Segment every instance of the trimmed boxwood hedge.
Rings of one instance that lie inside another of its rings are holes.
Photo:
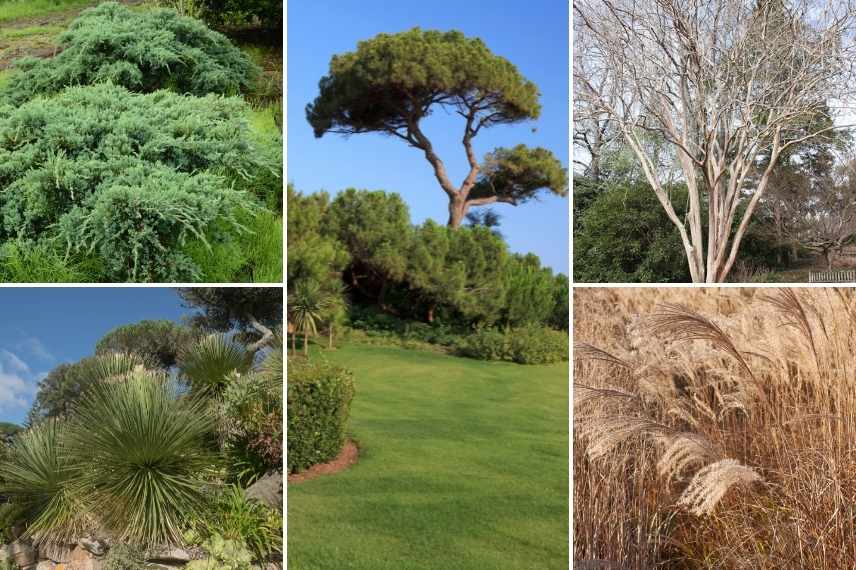
[[[355,392],[353,376],[347,369],[326,363],[293,359],[289,364],[288,371],[287,411],[288,422],[287,453],[288,473],[294,473],[307,469],[313,465],[331,460],[340,452],[345,442],[351,402]]]

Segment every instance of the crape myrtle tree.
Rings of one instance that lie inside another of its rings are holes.
[[[479,163],[472,141],[484,128],[538,119],[541,109],[536,85],[525,79],[509,61],[492,53],[480,39],[466,37],[459,31],[442,32],[414,29],[396,34],[382,34],[358,44],[356,51],[333,56],[328,75],[320,80],[318,97],[306,107],[306,116],[318,138],[329,132],[346,135],[375,132],[401,139],[423,153],[448,200],[448,226],[458,229],[471,207],[500,203],[519,205],[535,198],[543,192],[566,196],[568,183],[566,170],[549,150],[518,145],[512,148],[497,148]],[[462,117],[464,124],[461,140],[470,170],[460,184],[453,183],[443,161],[422,128],[422,121],[438,109],[455,112]]]
[[[856,11],[849,0],[659,0],[648,2],[629,0],[580,0],[574,3],[575,37],[585,36],[587,49],[575,56],[587,59],[585,66],[574,66],[576,97],[583,98],[589,110],[607,117],[636,154],[658,201],[679,233],[693,282],[723,282],[731,269],[755,209],[764,194],[780,154],[792,146],[828,132],[834,127],[828,124],[806,133],[801,127],[826,109],[829,101],[847,101],[855,86],[852,66],[856,52],[852,37]],[[673,147],[688,190],[687,217],[680,217],[639,137],[648,131],[663,137]],[[767,167],[758,173],[758,158],[768,156]],[[707,229],[703,228],[702,206],[708,207]],[[747,203],[738,216],[740,202]]]

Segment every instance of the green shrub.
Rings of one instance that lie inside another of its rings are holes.
[[[200,7],[202,16],[208,21],[215,24],[235,24],[259,22],[263,25],[272,29],[282,29],[283,23],[283,2],[279,0],[195,0],[196,4]]]
[[[261,567],[252,564],[253,555],[241,541],[229,539],[224,539],[221,535],[217,535],[203,543],[203,548],[207,551],[208,555],[207,559],[191,561],[184,569],[189,570],[254,570]]]
[[[242,375],[228,384],[222,397],[222,415],[229,427],[226,447],[235,480],[242,484],[249,484],[271,470],[280,470],[282,465],[283,435],[282,431],[284,370],[282,336],[278,334],[271,350],[253,373]]]
[[[118,543],[110,547],[107,554],[102,561],[102,566],[103,570],[145,570],[151,567],[146,564],[144,553],[138,549],[124,544]]]
[[[39,95],[56,93],[69,86],[111,82],[133,91],[146,93],[165,88],[196,95],[214,93],[234,95],[250,87],[260,73],[256,65],[224,36],[209,29],[200,21],[178,15],[175,11],[164,9],[138,12],[111,1],[84,11],[58,39],[60,54],[48,59],[26,58],[16,61],[18,70],[9,80],[0,95],[17,105]]]
[[[282,516],[279,510],[273,509],[253,500],[247,499],[243,490],[236,486],[227,486],[196,524],[196,532],[206,540],[213,539],[219,536],[228,540],[233,540],[245,545],[253,554],[254,559],[258,561],[264,560],[273,553],[282,551]]]
[[[202,272],[182,248],[191,238],[214,243],[235,232],[243,231],[236,217],[236,210],[256,211],[251,195],[235,189],[227,180],[261,167],[245,121],[246,106],[240,99],[211,96],[200,98],[182,96],[163,91],[147,95],[134,94],[114,85],[71,88],[53,99],[32,101],[17,108],[0,105],[0,241],[16,238],[38,242],[58,237],[71,252],[94,253],[103,262],[104,278],[113,281],[193,281]]]
[[[288,424],[287,468],[289,473],[301,471],[315,464],[330,460],[340,452],[345,442],[351,402],[355,392],[352,374],[346,369],[328,364],[295,359],[289,363],[287,410]]]
[[[496,329],[488,328],[481,328],[464,338],[459,347],[460,353],[465,356],[482,360],[505,360],[510,358],[510,351],[509,342],[506,334]]]
[[[545,364],[569,360],[569,336],[566,332],[536,325],[532,325],[504,331],[488,328],[479,329],[465,338],[459,347],[459,352],[464,356],[485,360],[505,360],[523,364]]]
[[[510,332],[510,359],[520,364],[547,364],[569,360],[569,335],[565,332],[537,326],[530,326],[515,329]]]

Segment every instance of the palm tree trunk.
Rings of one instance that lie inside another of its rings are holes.
[[[292,332],[291,339],[292,351],[292,355],[296,355],[296,330]]]
[[[328,345],[328,349],[333,349],[334,339],[334,325],[331,323],[329,326]]]
[[[308,331],[304,331],[304,353],[307,358],[309,357],[308,335]]]

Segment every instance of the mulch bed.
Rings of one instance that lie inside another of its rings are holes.
[[[342,450],[337,457],[326,463],[315,465],[304,471],[296,474],[289,474],[287,479],[288,485],[301,483],[321,476],[334,474],[349,467],[357,462],[359,453],[358,448],[355,442],[351,440],[347,440]]]

